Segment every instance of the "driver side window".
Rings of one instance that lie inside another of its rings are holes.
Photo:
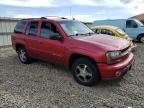
[[[42,22],[41,27],[40,36],[44,38],[51,38],[49,37],[55,34],[58,33],[57,30],[56,26],[48,22]]]
[[[111,31],[106,29],[102,29],[101,32],[101,34],[105,34],[113,36],[116,35]]]
[[[137,23],[136,22],[132,20],[128,20],[126,23],[126,28],[137,28]]]

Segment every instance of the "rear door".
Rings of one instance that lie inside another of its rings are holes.
[[[59,31],[58,27],[53,23],[51,22],[43,21],[41,22],[40,31],[40,39],[38,41],[39,44],[40,42],[39,47],[39,48],[41,55],[40,55],[43,60],[45,60],[60,64],[63,64],[65,59],[64,60],[65,51],[66,49],[64,44],[64,40],[54,40],[50,38],[50,37],[56,33],[60,35],[63,38],[60,32]]]
[[[28,22],[26,29],[25,34],[27,38],[26,42],[27,40],[27,45],[28,51],[30,56],[34,58],[38,58],[39,56],[39,52],[40,54],[39,50],[38,46],[39,47],[38,39],[39,40],[38,34],[39,22],[40,21],[30,21],[32,22]]]

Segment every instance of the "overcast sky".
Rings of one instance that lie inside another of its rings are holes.
[[[72,16],[79,20],[84,21],[90,21],[104,19],[113,19],[128,18],[135,15],[142,13],[144,13],[144,0],[0,0],[0,16],[7,17],[17,17],[21,18],[34,17],[47,16],[51,15],[58,16],[63,16],[67,17]]]

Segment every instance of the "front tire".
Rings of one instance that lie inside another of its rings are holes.
[[[100,77],[98,69],[96,68],[96,64],[92,61],[90,59],[84,58],[78,58],[80,59],[76,59],[73,64],[72,67],[72,71],[74,79],[80,84],[84,85],[85,86],[92,86],[96,84],[100,79]]]
[[[23,47],[19,47],[18,50],[18,56],[20,61],[24,64],[30,64],[32,62],[31,58],[29,58],[25,48],[22,46]]]
[[[141,36],[140,38],[140,42],[143,43],[144,43],[144,36]]]
[[[139,35],[138,37],[138,41],[142,43],[144,43],[144,35]]]

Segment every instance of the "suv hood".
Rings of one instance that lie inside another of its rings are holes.
[[[121,50],[128,47],[129,45],[130,47],[130,42],[124,39],[120,38],[107,35],[101,35],[103,34],[97,35],[95,34],[91,36],[88,36],[80,38],[74,38],[80,41],[96,45],[100,47],[102,47],[107,50]]]

